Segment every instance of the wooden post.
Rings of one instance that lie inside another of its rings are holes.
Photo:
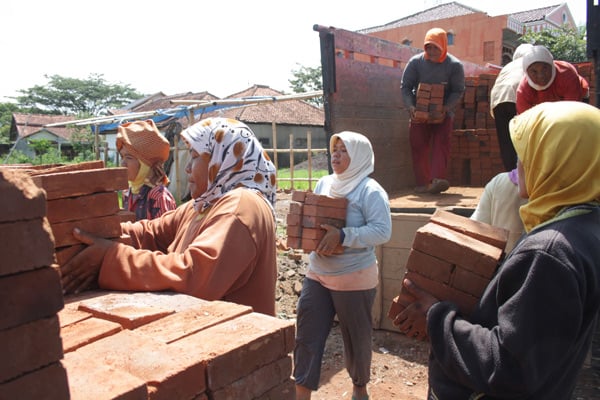
[[[293,134],[290,134],[289,137],[290,160],[290,189],[293,190],[295,189],[294,184],[294,157],[293,138]]]
[[[272,127],[273,147],[274,151],[273,158],[274,165],[277,171],[278,167],[278,161],[277,142],[277,133],[276,124],[274,120],[272,123]]]
[[[307,132],[307,146],[308,154],[307,152],[308,159],[307,157],[308,165],[308,175],[309,191],[312,191],[312,159],[311,132],[309,129]]]

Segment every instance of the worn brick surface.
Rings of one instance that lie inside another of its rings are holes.
[[[118,194],[115,190],[111,192],[104,192],[65,198],[61,198],[47,201],[47,217],[50,223],[73,221],[90,218],[106,216],[115,214],[119,212]]]
[[[55,253],[56,261],[59,266],[63,266],[67,262],[74,256],[87,247],[85,244],[76,244],[55,248]]]
[[[78,228],[82,230],[100,237],[108,239],[117,238],[121,236],[121,218],[116,214],[107,216],[91,218],[75,221],[62,222],[51,224],[51,228],[54,235],[55,243],[56,248],[76,244],[82,243],[74,237],[72,233],[74,228]]]
[[[0,223],[0,253],[2,257],[0,264],[0,276],[20,272],[51,265],[54,261],[54,238],[50,226],[45,218],[40,218],[25,221]],[[32,246],[35,246],[35,251],[32,251]]]
[[[256,313],[244,315],[236,319],[211,327],[173,343],[169,346],[179,348],[183,351],[193,348],[200,354],[205,354],[207,358],[207,377],[209,390],[214,391],[220,389],[270,363],[286,356],[293,348],[293,340],[295,327],[293,321],[286,321]],[[222,340],[225,336],[228,340]]]
[[[148,399],[148,390],[145,381],[123,370],[106,364],[104,358],[91,358],[84,354],[77,352],[66,353],[63,363],[68,373],[71,400],[144,400]]]
[[[441,283],[450,284],[455,269],[455,265],[447,261],[421,252],[415,249],[411,249],[406,266],[406,270],[411,271],[415,271],[428,278],[437,281]]]
[[[103,160],[94,160],[92,161],[86,161],[77,163],[61,165],[41,165],[35,166],[35,169],[27,172],[32,176],[52,174],[53,173],[77,171],[106,168]]]
[[[289,356],[277,360],[260,368],[255,371],[220,389],[210,393],[211,400],[250,399],[259,398],[289,379],[292,372],[292,358]]]
[[[37,399],[52,400],[65,400],[70,398],[72,400],[83,399],[83,397],[73,397],[70,393],[66,370],[60,362],[54,362],[44,367],[18,377],[7,382],[0,383],[0,400],[31,400]],[[91,400],[93,398],[87,397]]]
[[[117,333],[123,329],[120,324],[107,320],[96,318],[88,318],[65,326],[61,326],[61,336],[63,343],[63,352],[65,353],[73,351],[88,344]]]
[[[59,361],[63,356],[62,344],[60,338],[60,330],[57,315],[52,317],[41,319],[9,329],[0,330],[0,353],[1,357],[0,368],[0,382],[4,382],[30,372]]]
[[[184,349],[177,348],[133,331],[123,330],[116,334],[94,342],[77,350],[83,358],[103,360],[104,364],[118,370],[124,371],[146,382],[150,398],[158,400],[187,399],[203,392],[206,386],[205,375],[205,353],[189,347]]]
[[[494,226],[464,217],[454,213],[441,209],[437,209],[435,213],[431,216],[430,221],[449,228],[453,230],[464,234],[501,249],[505,248],[509,233],[506,229]]]
[[[37,175],[32,177],[34,183],[46,191],[47,200],[84,195],[95,193],[123,190],[128,188],[127,173],[127,169],[122,167],[113,168],[89,169],[85,170],[53,173]]]
[[[0,277],[0,330],[11,328],[40,319],[54,316],[63,306],[63,297],[59,274],[56,268],[48,267],[42,268],[17,274]]]
[[[26,173],[21,171],[5,168],[0,168],[0,192],[3,194],[0,197],[0,222],[28,220],[42,218],[46,213],[46,199],[44,191],[37,187]]]

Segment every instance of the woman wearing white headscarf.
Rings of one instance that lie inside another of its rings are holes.
[[[311,399],[311,392],[318,389],[321,363],[326,342],[336,313],[339,320],[344,343],[346,367],[353,383],[353,399],[363,400],[368,398],[366,386],[370,378],[372,326],[371,311],[378,282],[378,270],[374,247],[387,242],[391,235],[391,218],[388,195],[382,187],[369,176],[374,170],[374,154],[369,140],[362,134],[346,131],[332,135],[330,142],[331,163],[333,174],[321,178],[315,188],[314,193],[348,200],[346,219],[346,226],[340,229],[329,225],[322,226],[327,232],[315,251],[309,255],[309,266],[298,303],[296,345],[294,352],[294,373],[297,400]],[[335,250],[339,245],[343,245],[343,253],[338,254]]]
[[[73,235],[89,246],[63,266],[63,286],[67,292],[76,292],[97,277],[100,288],[119,290],[161,291],[170,290],[209,300],[223,300],[251,306],[257,312],[275,316],[275,284],[277,279],[275,224],[273,209],[276,190],[276,172],[273,164],[252,131],[244,124],[236,120],[220,118],[208,118],[197,123],[182,132],[182,136],[190,149],[191,159],[186,168],[192,200],[156,219],[122,224],[122,233],[131,237],[131,245],[100,239],[76,230]]]
[[[589,83],[577,71],[573,65],[565,61],[554,60],[552,55],[548,49],[541,45],[536,45],[525,54],[522,61],[525,74],[517,90],[517,113],[519,114],[540,103],[551,101],[586,101],[589,96]]]
[[[469,318],[460,314],[456,306],[450,302],[438,301],[408,281],[404,283],[417,299],[414,308],[398,315],[396,321],[408,334],[425,326],[431,343],[429,370],[430,399],[571,399],[579,373],[590,348],[600,304],[600,159],[597,152],[600,147],[600,110],[582,102],[563,101],[542,103],[513,118],[510,125],[511,137],[518,155],[519,189],[522,197],[528,197],[528,202],[519,209],[526,233],[503,263],[483,294],[475,311]]]

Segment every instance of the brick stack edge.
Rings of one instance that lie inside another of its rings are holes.
[[[469,315],[473,310],[494,273],[503,256],[508,234],[507,230],[476,221],[438,208],[426,224],[417,230],[407,262],[405,277],[431,293],[439,299],[455,302],[464,315]],[[399,295],[394,298],[388,312],[388,318],[392,319],[415,299],[402,286]]]
[[[293,191],[286,222],[287,246],[294,249],[301,249],[307,253],[315,250],[323,237],[326,231],[320,227],[323,224],[328,224],[340,228],[345,226],[347,199],[343,198],[335,198],[323,195],[319,195],[309,191]],[[335,253],[342,253],[343,249],[341,245],[336,248]]]
[[[58,268],[54,265],[53,236],[46,218],[46,200],[44,191],[35,185],[26,173],[14,170],[0,168],[0,252],[2,256],[0,267],[0,399],[69,399],[69,390],[66,370],[61,361],[63,355],[58,314],[64,304]]]
[[[438,84],[420,83],[417,89],[416,96],[415,119],[420,122],[439,123],[443,121],[445,117],[443,113],[444,93],[445,84]]]

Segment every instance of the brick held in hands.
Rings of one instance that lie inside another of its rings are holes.
[[[0,199],[0,222],[9,222],[43,218],[46,214],[46,196],[44,191],[34,184],[29,175],[24,172],[18,170],[6,168],[0,168]]]
[[[72,221],[115,214],[119,212],[118,192],[114,191],[70,197],[60,198],[47,201],[47,217],[50,223]]]
[[[83,220],[73,221],[51,224],[52,229],[55,239],[55,246],[60,247],[82,243],[74,237],[72,233],[74,228],[78,228],[84,231],[106,239],[112,239],[121,237],[121,217],[117,214],[107,216],[94,218],[90,218]]]
[[[111,191],[123,190],[128,188],[127,173],[127,169],[122,166],[117,168],[108,168],[63,172],[37,175],[32,177],[33,182],[46,191],[47,200],[51,200],[59,198],[80,196],[95,193]]]
[[[468,218],[462,216],[442,209],[437,209],[431,217],[429,221],[451,229],[501,249],[505,249],[509,234],[508,230]]]
[[[309,192],[305,195],[304,204],[309,205],[316,205],[322,207],[326,207],[337,208],[341,209],[346,210],[348,202],[346,198],[336,198],[328,196],[320,195]],[[343,218],[345,219],[345,214]]]

